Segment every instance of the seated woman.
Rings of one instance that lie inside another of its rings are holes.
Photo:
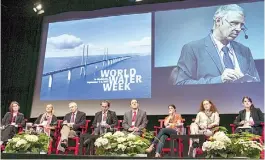
[[[57,118],[54,114],[54,109],[52,105],[53,104],[48,104],[46,107],[46,112],[42,114],[38,117],[34,123],[35,125],[39,125],[43,127],[43,132],[47,134],[49,136],[53,137],[54,135],[54,131],[57,124]]]
[[[179,134],[182,132],[183,126],[182,119],[181,115],[176,113],[176,109],[175,105],[172,104],[168,106],[169,112],[169,116],[166,117],[164,121],[165,128],[161,129],[158,134],[154,139],[154,140],[148,149],[146,149],[146,152],[150,153],[154,148],[155,145],[158,144],[156,148],[156,152],[155,157],[161,157],[160,153],[161,153],[163,147],[166,139],[172,134]]]
[[[261,122],[264,122],[264,117],[262,112],[259,108],[255,108],[250,97],[243,97],[242,102],[244,109],[239,112],[239,114],[234,122],[234,123],[237,127],[235,131],[236,133],[241,132],[247,131],[254,134],[261,135],[262,133],[262,129]]]
[[[12,139],[14,135],[18,132],[18,126],[24,127],[25,123],[24,119],[24,115],[21,113],[19,113],[19,109],[20,107],[18,102],[14,101],[12,101],[9,108],[10,112],[7,112],[2,120],[2,124],[1,139],[1,144],[4,143],[5,143],[9,140],[7,139]]]
[[[209,136],[213,135],[213,133],[212,129],[217,126],[219,126],[220,117],[214,104],[209,100],[204,100],[201,102],[200,109],[200,110],[196,117],[195,122],[193,122],[190,126],[190,133],[191,135],[202,134]],[[198,147],[198,140],[195,140],[194,138],[194,140],[190,142],[189,155],[190,157],[192,153],[193,155],[191,156],[195,157],[196,150],[194,149]]]

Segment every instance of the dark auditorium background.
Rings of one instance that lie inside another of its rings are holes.
[[[40,46],[40,35],[41,37],[43,15],[37,15],[32,9],[34,2],[33,0],[2,0],[1,4],[2,14],[2,33],[1,40],[2,44],[1,48],[2,52],[1,68],[2,74],[1,89],[1,118],[8,111],[9,105],[12,100],[15,100],[19,102],[21,107],[20,110],[29,120],[32,105],[33,94],[38,62]],[[175,0],[146,0],[140,3],[136,4],[127,0],[43,0],[42,2],[45,8],[45,15],[52,15],[69,11],[85,11],[96,10],[104,8],[120,7],[124,6],[137,5],[159,3],[163,3],[177,1]],[[232,123],[236,116],[236,114],[220,114],[221,120],[220,125],[227,127],[228,131],[232,131],[228,124]],[[148,117],[149,122],[148,125],[148,129],[153,131],[153,126],[158,124],[158,119],[163,119],[166,115],[153,115]],[[192,115],[183,115],[186,121],[185,124],[189,125],[196,114]],[[94,119],[90,115],[87,119]],[[122,116],[118,116],[119,119],[122,119]],[[61,119],[64,117],[58,117]],[[34,119],[30,119],[32,122]]]

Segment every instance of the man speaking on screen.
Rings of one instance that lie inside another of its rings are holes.
[[[177,66],[172,72],[171,76],[174,76],[174,84],[180,85],[193,84],[204,84],[227,83],[259,82],[260,81],[251,52],[249,48],[239,43],[234,41],[242,30],[245,34],[245,38],[247,39],[245,23],[245,18],[243,9],[239,6],[235,4],[220,6],[215,13],[213,18],[214,24],[210,34],[207,37],[200,40],[191,42],[183,46]]]

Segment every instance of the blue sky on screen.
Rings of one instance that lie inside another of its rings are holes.
[[[137,14],[106,17],[68,21],[51,23],[49,25],[48,34],[45,57],[60,57],[77,56],[81,56],[83,51],[83,45],[89,45],[89,55],[100,55],[104,53],[104,49],[108,47],[109,54],[120,54],[133,53],[143,55],[151,54],[151,13],[145,13],[143,14]]]

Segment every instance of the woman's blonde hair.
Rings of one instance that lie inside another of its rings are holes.
[[[51,104],[47,104],[49,105],[45,105],[47,106],[45,107],[50,106],[52,107],[52,112],[50,112],[54,115],[55,110],[54,109],[53,105]]]
[[[16,101],[12,101],[10,104],[9,108],[10,112],[13,112],[13,105],[16,104],[18,105],[18,111],[20,108],[20,106],[18,102]]]

